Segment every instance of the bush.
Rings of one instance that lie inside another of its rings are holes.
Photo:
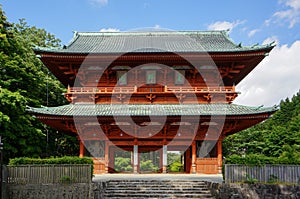
[[[93,165],[93,161],[92,158],[85,157],[83,158],[67,156],[63,156],[65,157],[54,158],[54,157],[44,159],[38,158],[34,158],[22,157],[18,158],[10,159],[9,164],[11,166],[25,165],[40,164],[89,164]]]
[[[255,184],[259,182],[257,179],[250,177],[247,173],[246,176],[246,180],[244,182],[248,184]]]

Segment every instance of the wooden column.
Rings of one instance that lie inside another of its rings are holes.
[[[194,175],[196,172],[196,141],[193,141],[192,144],[192,166],[191,171]]]
[[[134,154],[132,150],[131,152],[131,161],[132,169],[134,166]]]
[[[163,173],[163,148],[162,148],[160,149],[159,150],[159,155],[160,159],[159,160],[159,164],[160,172]]]
[[[109,144],[107,140],[105,142],[105,173],[108,173],[109,163]]]
[[[139,160],[138,155],[138,145],[134,145],[133,148],[133,173],[137,174],[138,172],[138,163],[139,162],[138,158]]]
[[[222,174],[222,138],[220,137],[217,143],[217,147],[218,157],[217,155],[218,163],[218,173],[221,174]]]
[[[163,145],[162,152],[162,173],[167,173],[167,145]]]
[[[108,166],[109,164],[108,173],[110,173],[114,172],[114,168],[115,156],[114,158],[115,154],[115,149],[114,147],[110,147],[109,154],[109,162]]]
[[[84,157],[84,146],[83,141],[79,140],[80,144],[80,152],[79,157],[82,158]]]
[[[186,150],[185,155],[185,171],[186,173],[190,173],[191,171],[191,159],[190,155],[191,157],[190,151],[190,147]]]
[[[138,161],[137,169],[137,173],[140,173],[140,169],[141,157],[141,153],[139,151],[141,149],[138,149]]]

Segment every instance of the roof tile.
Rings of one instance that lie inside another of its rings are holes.
[[[273,113],[277,109],[273,107],[268,107],[264,108],[260,107],[252,107],[233,104],[131,104],[127,105],[123,104],[70,104],[67,105],[56,107],[29,108],[28,111],[34,115],[41,115],[72,116],[203,116],[218,115],[222,116],[227,115],[248,115],[264,113]]]
[[[137,52],[141,53],[160,52],[173,52],[177,53],[192,52],[225,52],[248,51],[266,48],[270,48],[271,45],[262,46],[258,45],[249,47],[243,46],[243,47],[232,42],[226,31],[167,31],[165,32],[80,32],[76,32],[72,41],[69,45],[64,48],[36,48],[35,52],[45,52],[72,53],[120,53]]]

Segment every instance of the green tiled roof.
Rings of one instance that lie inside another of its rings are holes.
[[[253,115],[263,113],[273,113],[277,109],[274,107],[252,107],[244,106],[233,104],[131,104],[127,105],[117,104],[71,104],[57,107],[29,108],[28,111],[34,115],[71,116],[185,116],[194,116],[227,115]]]
[[[168,31],[163,32],[75,32],[74,36],[70,44],[61,48],[35,48],[36,52],[74,53],[82,54],[93,53],[118,53],[137,52],[141,53],[162,52],[172,52],[176,53],[195,52],[228,52],[251,51],[262,49],[268,49],[273,47],[272,44],[261,46],[263,45],[244,46],[238,45],[232,42],[226,31],[178,31],[174,32]]]

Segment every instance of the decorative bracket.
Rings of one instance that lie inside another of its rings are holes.
[[[209,103],[211,100],[211,96],[212,98],[211,94],[208,93],[207,95],[203,95],[203,96]]]
[[[116,95],[116,98],[120,100],[119,101],[123,102],[123,101],[126,97],[126,95],[122,94],[118,94],[120,95]]]
[[[176,94],[176,96],[180,103],[182,103],[184,99],[184,98],[187,96],[181,93],[180,94]]]
[[[153,101],[156,97],[156,95],[155,95],[151,93],[152,94],[146,95],[146,98],[150,100],[151,104]]]
[[[78,96],[74,96],[71,94],[65,94],[65,97],[70,103],[74,103],[73,102],[77,97]]]

